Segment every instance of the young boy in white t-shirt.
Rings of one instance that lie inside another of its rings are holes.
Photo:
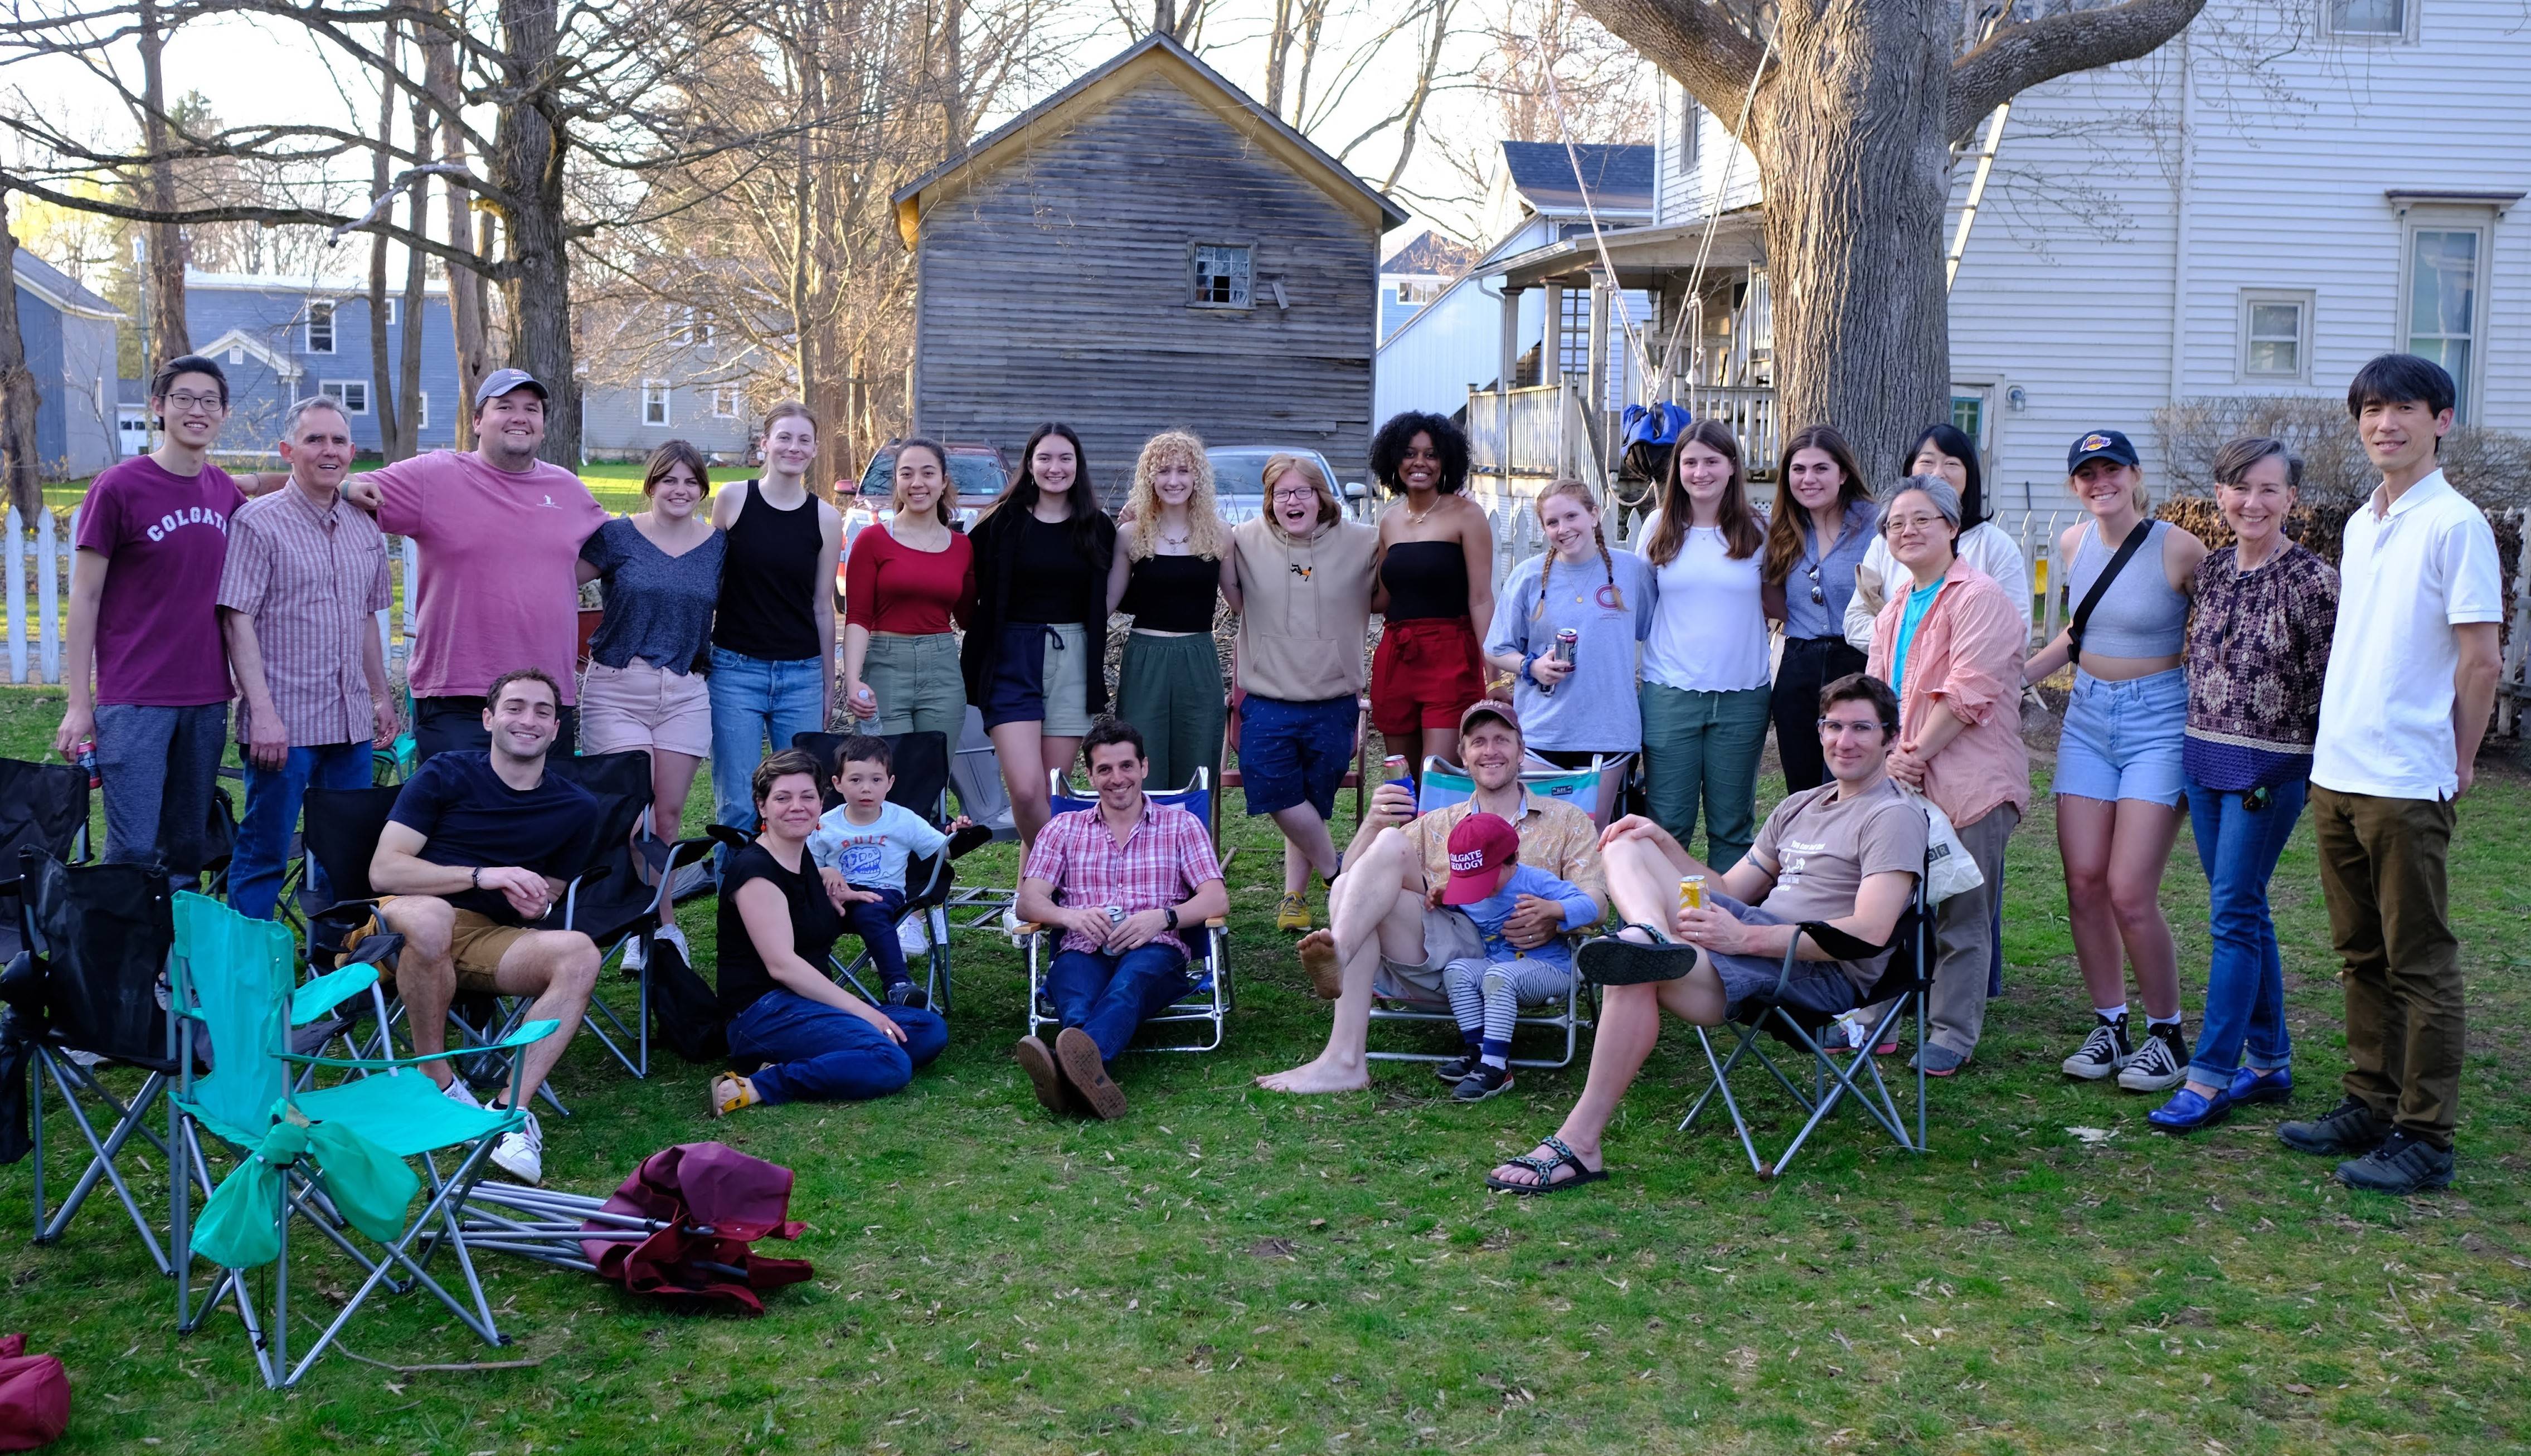
[[[824,813],[807,845],[827,892],[849,928],[861,937],[882,979],[884,999],[889,1005],[928,1007],[928,993],[911,979],[895,925],[907,899],[906,869],[910,857],[936,855],[974,827],[962,814],[943,832],[912,811],[886,800],[894,782],[889,744],[874,736],[854,736],[841,745],[833,784],[845,802]]]

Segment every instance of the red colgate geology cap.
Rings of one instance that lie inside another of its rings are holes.
[[[1460,906],[1484,900],[1495,893],[1498,870],[1517,856],[1518,842],[1516,832],[1503,817],[1488,812],[1470,812],[1452,829],[1447,844],[1450,876],[1442,898],[1445,905]]]

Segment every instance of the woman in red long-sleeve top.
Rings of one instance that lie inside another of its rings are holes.
[[[967,706],[954,627],[964,624],[976,601],[973,547],[968,537],[953,527],[956,493],[941,446],[927,438],[911,438],[899,445],[895,462],[891,521],[864,528],[852,545],[846,569],[846,621],[843,655],[848,709],[867,731],[886,736],[912,732],[939,731],[954,750],[962,730]]]

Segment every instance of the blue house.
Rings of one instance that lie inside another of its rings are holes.
[[[343,405],[359,451],[375,453],[381,448],[377,407],[386,383],[371,377],[371,309],[365,281],[345,278],[291,278],[187,270],[188,321],[196,352],[219,361],[231,381],[232,410],[221,439],[221,455],[265,456],[272,454],[281,414],[300,397],[323,393]],[[464,408],[446,284],[428,283],[422,309],[420,444],[422,449],[448,448],[455,441],[456,411]],[[390,367],[400,367],[405,320],[400,289],[388,298],[384,327]]]
[[[36,447],[39,474],[50,480],[88,476],[116,460],[116,334],[126,315],[100,297],[23,249],[16,252],[14,286],[24,352],[37,391]]]

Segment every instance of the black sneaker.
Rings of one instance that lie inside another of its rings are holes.
[[[927,1009],[928,1004],[928,994],[922,986],[909,980],[888,985],[884,992],[884,999],[887,1005],[919,1009]]]
[[[1484,1100],[1511,1088],[1515,1082],[1508,1066],[1496,1066],[1480,1061],[1457,1085],[1453,1092],[1454,1099],[1464,1102]]]
[[[2338,1163],[2334,1173],[2339,1182],[2349,1187],[2399,1196],[2448,1188],[2453,1178],[2455,1158],[2452,1150],[2439,1149],[2402,1130],[2393,1130],[2377,1148],[2363,1156]]]
[[[2276,1131],[2280,1142],[2296,1150],[2317,1155],[2363,1157],[2381,1146],[2390,1134],[2390,1125],[2375,1116],[2366,1104],[2350,1096],[2329,1113],[2315,1120],[2283,1123]]]
[[[2060,1063],[2060,1069],[2065,1075],[2087,1081],[2096,1081],[2109,1077],[2123,1069],[2135,1054],[2127,1036],[2127,1021],[2125,1017],[2112,1018],[2096,1014],[2096,1025],[2077,1052]]]
[[[1454,1085],[1468,1076],[1480,1063],[1480,1058],[1475,1052],[1438,1063],[1434,1069],[1437,1080]]]
[[[2183,1083],[2191,1054],[2177,1024],[2160,1028],[2149,1028],[2147,1036],[2116,1076],[2117,1085],[2124,1090],[2143,1092],[2164,1091]]]

